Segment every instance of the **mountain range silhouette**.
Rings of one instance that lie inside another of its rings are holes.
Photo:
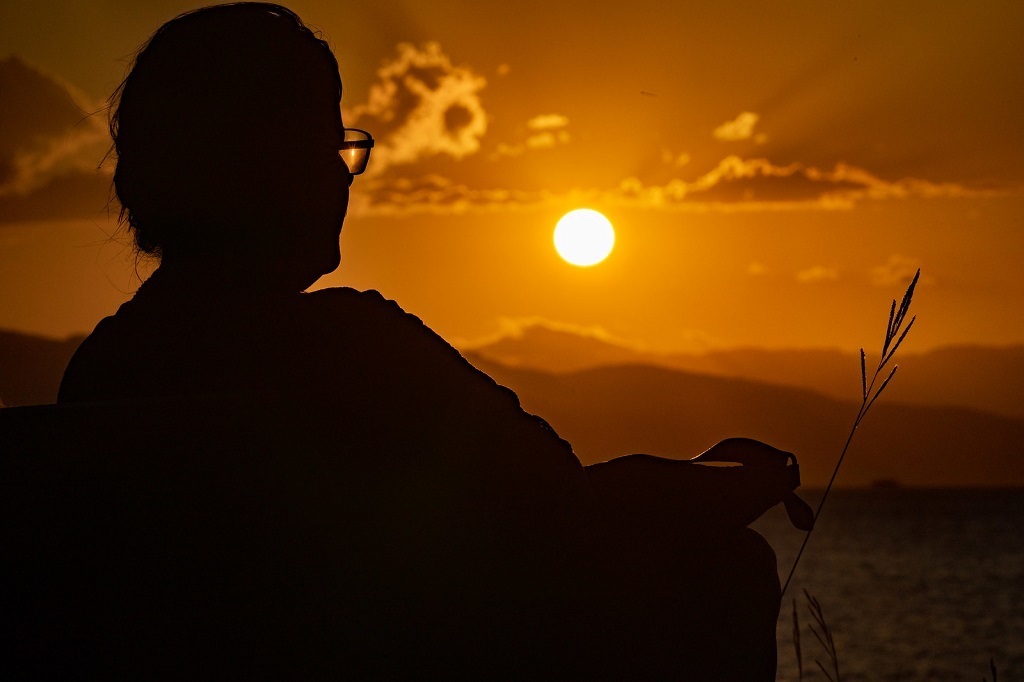
[[[770,442],[798,456],[803,484],[812,487],[825,485],[859,406],[852,401],[838,401],[807,390],[746,380],[703,375],[643,365],[608,366],[557,375],[540,371],[512,368],[478,358],[471,358],[476,365],[517,392],[525,409],[541,415],[572,445],[577,456],[586,464],[631,452],[644,452],[664,457],[690,458],[724,437],[742,436]],[[932,407],[887,401],[884,394],[859,430],[837,483],[841,486],[865,486],[886,480],[912,486],[1024,486],[1024,421],[958,407]]]
[[[751,347],[711,350],[701,353],[660,353],[643,350],[626,343],[533,323],[515,333],[465,349],[477,356],[512,366],[559,373],[612,365],[649,365],[695,373],[746,379],[808,389],[839,400],[856,399],[860,389],[859,362],[856,354],[833,349],[768,349]],[[921,353],[901,351],[897,361],[901,366],[900,377],[887,389],[886,400],[936,406],[960,406],[1020,419],[1024,418],[1024,345],[996,346],[952,345]]]

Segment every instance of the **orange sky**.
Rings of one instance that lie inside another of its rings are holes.
[[[332,2],[310,0],[289,5],[332,39],[342,67],[346,123],[370,129],[379,139],[368,174],[358,177],[342,242],[345,262],[318,285],[377,288],[455,342],[471,342],[535,320],[594,328],[664,351],[735,345],[872,347],[883,328],[888,303],[918,266],[924,269],[913,350],[951,343],[1024,343],[1024,280],[1016,264],[1024,250],[1024,175],[1023,4],[989,1],[938,7],[933,3],[669,3],[638,0],[628,3]],[[60,89],[68,86],[79,106],[95,109],[123,76],[124,59],[161,22],[202,2],[92,3],[7,0],[0,9],[0,60],[0,99],[0,326],[57,336],[86,331],[127,297],[134,285],[131,259],[105,237],[116,225],[104,214],[108,177],[93,171],[105,151],[102,115],[84,120]],[[605,263],[585,270],[564,264],[552,249],[551,232],[564,211],[584,206],[602,210],[618,229],[616,249]]]

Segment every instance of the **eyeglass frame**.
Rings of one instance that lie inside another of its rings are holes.
[[[343,162],[345,162],[344,156],[340,152],[356,149],[366,150],[366,159],[362,166],[363,167],[354,173],[349,167],[349,171],[353,176],[358,175],[364,172],[368,164],[370,155],[370,151],[374,146],[374,140],[371,134],[367,131],[357,128],[344,128],[344,132],[353,131],[366,135],[366,139],[352,140],[343,140],[340,144],[338,150]],[[348,166],[346,161],[346,168]]]

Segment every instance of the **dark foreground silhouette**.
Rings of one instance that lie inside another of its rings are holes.
[[[372,142],[364,132],[343,128],[338,105],[342,89],[331,50],[284,7],[246,3],[194,11],[165,24],[144,47],[114,100],[115,188],[139,250],[160,258],[160,266],[134,297],[84,341],[66,370],[56,407],[0,411],[4,471],[3,648],[0,663],[13,676],[245,676],[670,677],[678,679],[774,679],[779,587],[773,552],[746,524],[784,497],[798,520],[802,509],[790,492],[799,483],[791,457],[756,441],[733,439],[712,448],[703,458],[744,463],[733,470],[635,455],[585,469],[549,426],[412,316],[374,292],[332,289],[306,294],[303,290],[339,263],[338,241],[353,177],[365,168]]]
[[[774,675],[774,630],[779,588],[772,551],[753,531],[703,522],[699,534],[691,517],[649,508],[630,519],[623,507],[611,506],[606,514],[578,499],[579,509],[517,462],[521,454],[501,446],[473,450],[390,425],[379,413],[364,421],[344,419],[344,406],[327,402],[298,405],[284,397],[244,395],[0,410],[1,490],[3,505],[1,669],[5,678],[368,677],[656,677],[678,679],[771,679]],[[456,433],[473,428],[469,420],[450,424]]]

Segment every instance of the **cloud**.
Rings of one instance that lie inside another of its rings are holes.
[[[991,197],[1001,192],[969,188],[955,183],[938,183],[912,178],[890,181],[883,180],[863,169],[839,163],[830,172],[801,164],[776,165],[765,159],[745,159],[730,155],[703,175],[689,181],[677,178],[662,184],[646,185],[637,177],[624,178],[615,188],[579,187],[563,192],[539,191],[521,191],[511,188],[482,188],[432,175],[397,180],[377,179],[369,183],[360,182],[359,190],[352,195],[358,211],[370,213],[467,211],[563,204],[582,201],[635,208],[706,212],[821,210],[850,210],[860,202],[889,200]],[[497,153],[511,156],[524,153],[525,145],[500,145]]]
[[[663,148],[661,154],[661,159],[663,163],[680,167],[690,164],[691,158],[690,154],[684,152],[677,154],[673,153],[669,148]]]
[[[568,117],[558,114],[542,114],[528,120],[525,127],[534,133],[528,135],[522,143],[513,144],[503,143],[498,144],[489,158],[493,161],[500,159],[501,157],[518,156],[529,150],[536,150],[552,148],[560,144],[566,144],[572,139],[569,133],[565,128],[569,123]]]
[[[353,215],[388,215],[426,212],[433,213],[459,213],[471,210],[498,210],[540,205],[550,202],[555,195],[546,191],[525,191],[497,188],[475,188],[436,174],[429,174],[416,177],[402,177],[394,179],[368,178],[366,182],[360,182],[359,191],[351,193],[349,213]]]
[[[377,72],[378,81],[371,87],[367,102],[345,110],[346,125],[357,125],[373,130],[377,141],[368,173],[379,174],[389,166],[412,163],[432,155],[445,155],[458,159],[476,153],[480,147],[480,139],[487,130],[487,117],[478,94],[486,86],[486,79],[467,67],[455,66],[437,43],[428,43],[420,48],[406,43],[397,46],[398,57],[385,63]]]
[[[472,349],[492,344],[507,339],[520,340],[537,330],[557,333],[591,339],[622,348],[637,351],[647,350],[645,344],[638,341],[618,337],[600,326],[589,326],[557,321],[537,316],[529,317],[498,317],[499,330],[493,334],[474,340],[462,340],[458,347]]]
[[[519,128],[522,137],[493,142],[485,155],[479,153],[489,120],[479,96],[487,81],[468,66],[455,66],[436,42],[419,47],[401,43],[396,56],[383,64],[365,102],[344,111],[347,121],[373,130],[378,142],[370,169],[353,196],[353,213],[457,212],[539,206],[582,199],[620,206],[691,211],[847,210],[864,201],[992,196],[1002,192],[914,178],[884,180],[865,169],[840,162],[830,169],[796,163],[778,164],[769,159],[728,155],[701,175],[683,174],[695,165],[689,154],[666,149],[661,151],[662,169],[678,176],[652,185],[639,177],[628,177],[615,184],[548,191],[541,188],[522,189],[522,173],[529,168],[527,157],[570,143],[569,117],[551,110],[532,115]],[[759,140],[757,113],[746,111],[715,129],[715,136],[724,140]],[[481,167],[483,161],[497,162],[512,157],[520,159],[516,164]],[[518,181],[499,176],[509,168]],[[447,177],[427,172],[430,163]]]
[[[520,156],[525,150],[525,145],[513,145],[505,143],[500,143],[495,147],[495,152],[491,155],[491,159],[494,160],[503,156]]]
[[[527,148],[534,149],[538,149],[554,147],[558,144],[566,144],[571,140],[570,135],[565,130],[560,130],[556,132],[546,131],[531,136],[527,138],[525,143]]]
[[[94,170],[89,172],[73,172],[57,176],[28,194],[11,193],[0,196],[0,224],[6,224],[45,220],[87,218],[97,218],[103,215],[117,215],[119,205],[111,202],[111,181],[109,176],[99,171]]]
[[[36,139],[32,145],[18,149],[10,157],[0,158],[0,162],[5,170],[5,182],[0,183],[0,196],[15,195],[26,195],[46,185],[57,177],[72,174],[95,174],[104,155],[107,144],[107,136],[85,128],[47,139]]]
[[[751,262],[747,268],[747,274],[755,277],[767,274],[768,270],[766,266],[761,263],[757,262]]]
[[[558,114],[545,114],[536,116],[527,121],[527,128],[531,130],[547,130],[567,127],[569,120],[566,116]]]
[[[756,142],[763,143],[767,138],[764,134],[759,134],[755,136],[754,129],[759,119],[758,114],[746,111],[739,114],[736,119],[724,123],[717,127],[713,132],[713,136],[717,139],[724,141],[739,141],[754,138]]]
[[[97,170],[109,145],[104,117],[94,113],[102,108],[68,83],[28,65],[15,55],[0,61],[0,154],[0,222],[93,215],[106,205],[110,178]]]
[[[900,285],[907,286],[921,266],[918,259],[895,254],[890,256],[884,264],[872,268],[869,272],[869,279],[873,285],[881,287],[894,287]],[[933,279],[929,277],[922,277],[922,283],[934,283]]]
[[[14,193],[26,194],[45,184],[55,176],[78,170],[95,170],[103,157],[109,142],[103,117],[89,114],[101,108],[71,85],[31,67],[15,55],[0,61],[0,96],[4,104],[0,109],[0,196]]]
[[[504,156],[520,156],[526,149],[524,145],[515,145],[504,143],[499,143],[496,147],[494,153],[490,156],[492,161]]]
[[[624,179],[617,190],[622,202],[650,207],[732,211],[743,210],[850,209],[859,202],[870,200],[882,200],[985,197],[997,194],[994,190],[969,188],[955,183],[939,183],[913,178],[890,181],[884,180],[863,169],[839,162],[831,171],[796,163],[780,166],[764,158],[746,159],[736,156],[727,156],[709,171],[693,180],[673,179],[664,184],[646,185],[636,177]]]
[[[812,283],[828,281],[836,281],[839,277],[839,272],[833,268],[829,268],[824,266],[817,265],[800,271],[796,273],[796,279],[802,283]]]

